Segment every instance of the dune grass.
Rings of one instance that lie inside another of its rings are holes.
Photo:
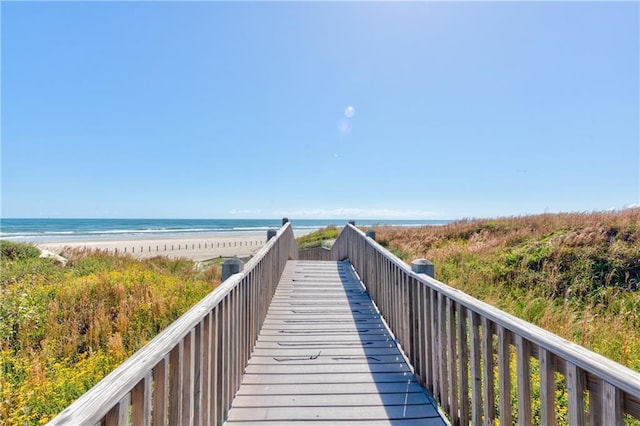
[[[0,289],[2,302],[0,306],[0,424],[42,424],[49,420],[96,383],[217,286],[220,281],[219,267],[215,265],[203,271],[196,271],[192,261],[180,259],[157,258],[142,260],[95,251],[72,251],[64,254],[70,260],[64,268],[52,260],[35,257],[32,249],[21,246],[11,250],[31,253],[24,256],[3,255],[0,259]]]
[[[324,246],[330,243],[337,238],[341,230],[342,229],[335,226],[330,226],[325,228],[311,233],[303,236],[296,239],[298,246],[300,250],[316,247]]]
[[[445,226],[413,228],[380,227],[376,229],[378,241],[407,262],[417,258],[427,258],[435,263],[436,278],[477,298],[640,372],[640,208],[623,211],[582,214],[554,214],[486,220],[465,220]]]

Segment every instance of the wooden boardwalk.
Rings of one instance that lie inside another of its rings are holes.
[[[419,384],[406,363],[395,342],[349,263],[330,261],[289,261],[281,278],[242,381],[241,385],[228,416],[227,425],[271,424],[276,425],[350,424],[375,425],[445,425],[432,399]]]

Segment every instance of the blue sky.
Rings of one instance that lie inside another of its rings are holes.
[[[502,216],[561,211],[588,211],[622,207],[640,202],[640,3],[512,2],[477,3],[441,2],[418,3],[12,2],[1,2],[1,138],[2,217],[70,217],[223,218],[227,217],[446,218]]]

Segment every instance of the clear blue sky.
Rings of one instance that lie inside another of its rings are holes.
[[[344,217],[453,218],[499,216],[561,211],[588,211],[622,207],[640,202],[640,35],[638,2],[350,3],[308,3],[6,2],[1,2],[2,173],[2,217],[217,217]]]

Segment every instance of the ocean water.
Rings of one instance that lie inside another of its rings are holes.
[[[241,233],[262,232],[271,229],[278,229],[281,225],[281,219],[24,219],[0,218],[0,238],[15,241],[42,242],[89,241],[133,239],[141,238],[182,237]],[[377,220],[356,220],[356,224],[365,226],[378,225],[413,226],[440,225],[452,222],[445,220],[400,220],[381,219]],[[348,221],[344,219],[290,219],[294,229],[309,230],[318,229],[331,225],[343,226]]]

